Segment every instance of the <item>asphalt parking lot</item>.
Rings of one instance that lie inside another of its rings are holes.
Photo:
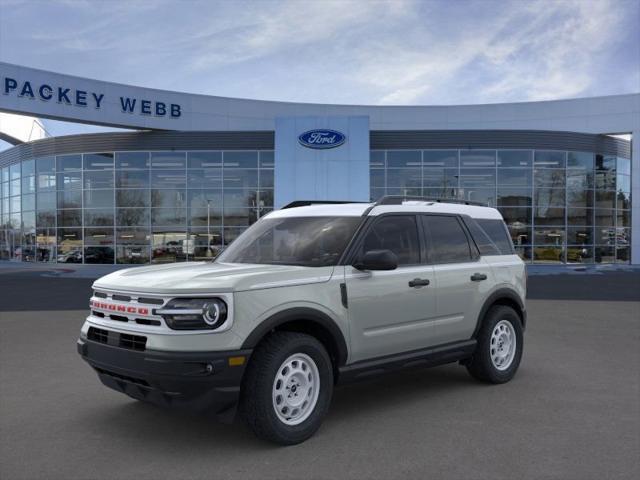
[[[0,479],[170,479],[185,478],[338,479],[342,478],[569,479],[640,478],[640,272],[599,275],[560,275],[530,279],[529,319],[521,371],[509,385],[488,386],[473,381],[462,367],[450,365],[428,370],[416,370],[336,389],[330,414],[318,434],[302,445],[284,448],[260,442],[241,423],[222,425],[206,417],[180,414],[145,405],[105,388],[76,352],[75,342],[85,311],[90,280],[42,277],[38,272],[0,274]]]

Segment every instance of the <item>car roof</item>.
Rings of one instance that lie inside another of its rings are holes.
[[[325,216],[349,216],[358,217],[363,215],[364,213],[372,204],[366,203],[343,203],[341,204],[319,204],[297,207],[286,208],[274,211],[268,214],[269,218],[300,217]]]
[[[376,216],[388,213],[441,213],[466,215],[478,219],[493,219],[502,220],[502,216],[497,209],[490,207],[431,201],[406,201],[400,204],[386,205],[378,205],[370,203],[319,204],[276,210],[268,214],[269,218],[306,217],[323,216],[349,216],[356,217],[363,216],[366,212],[367,216]]]

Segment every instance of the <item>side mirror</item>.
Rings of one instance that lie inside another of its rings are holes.
[[[393,270],[397,268],[398,264],[397,256],[390,250],[382,249],[384,250],[371,250],[366,252],[359,260],[354,263],[353,267],[359,270]]]

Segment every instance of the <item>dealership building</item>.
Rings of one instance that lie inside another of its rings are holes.
[[[15,145],[0,152],[0,260],[77,263],[158,263],[212,258],[258,218],[295,200],[332,200],[371,201],[386,195],[419,196],[434,199],[454,198],[498,207],[505,219],[517,251],[527,262],[543,264],[640,264],[640,141],[640,94],[539,102],[451,106],[360,106],[277,102],[188,94],[111,83],[0,63],[0,112],[129,129],[125,131],[52,137],[23,142],[0,127],[0,138]]]

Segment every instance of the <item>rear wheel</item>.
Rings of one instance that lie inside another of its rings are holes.
[[[522,327],[519,315],[513,308],[503,305],[499,305],[491,308],[487,313],[477,337],[476,351],[466,366],[470,374],[476,379],[495,384],[504,383],[512,379],[519,366],[523,349],[523,340]]]
[[[242,414],[249,426],[258,437],[280,444],[287,445],[301,443],[315,433],[321,424],[330,404],[333,388],[333,371],[331,361],[323,345],[315,338],[305,334],[293,332],[276,332],[265,339],[257,348],[252,357],[243,381],[241,404]]]

